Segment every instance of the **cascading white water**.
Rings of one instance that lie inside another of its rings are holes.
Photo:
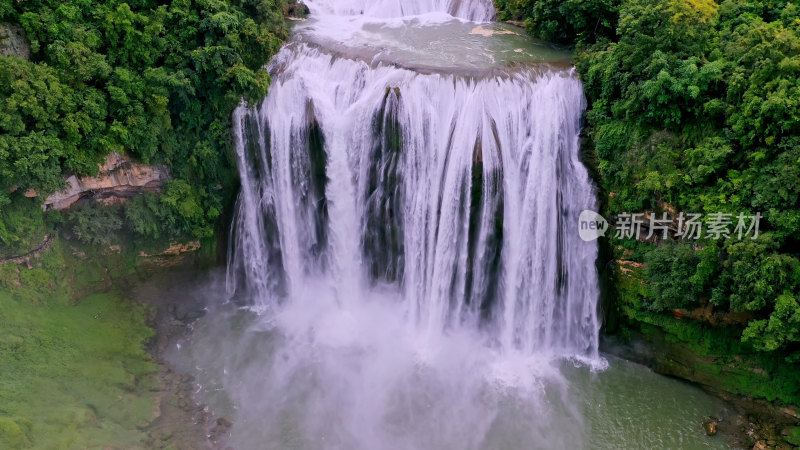
[[[241,437],[244,447],[267,437],[278,448],[296,439],[328,448],[490,448],[511,432],[518,446],[550,437],[547,429],[560,420],[580,423],[580,414],[570,410],[561,376],[552,361],[567,357],[593,364],[601,362],[598,351],[596,244],[580,241],[577,226],[579,211],[596,208],[594,190],[579,157],[580,120],[585,106],[580,82],[570,67],[522,62],[498,66],[495,60],[525,53],[523,49],[499,47],[484,27],[467,23],[464,50],[484,52],[481,63],[449,70],[430,65],[415,70],[413,60],[391,60],[410,53],[379,49],[367,54],[344,43],[327,48],[319,30],[334,29],[323,21],[295,30],[295,42],[288,44],[268,65],[274,81],[261,106],[242,105],[235,111],[233,128],[241,185],[229,250],[228,294],[263,314],[241,345],[250,346],[266,332],[269,349],[260,363],[235,358],[224,363],[225,384],[241,417],[249,418],[252,442]],[[488,2],[393,1],[370,2],[364,13],[382,17],[424,13],[454,13],[463,19],[488,20],[494,15]],[[356,19],[351,23],[369,27],[369,33],[424,34],[432,31],[416,22],[395,22],[386,26]],[[321,14],[358,14],[367,2],[310,0],[312,11]],[[580,446],[580,435],[557,437],[562,446]],[[451,30],[464,26],[433,17],[434,26]],[[523,414],[536,422],[505,418],[506,414]],[[357,36],[364,30],[356,29],[343,35]],[[474,47],[487,39],[482,51]]]
[[[481,326],[504,348],[596,357],[598,322],[596,311],[598,284],[595,267],[596,246],[581,241],[574,227],[581,210],[595,207],[592,185],[578,158],[578,136],[583,104],[581,85],[571,70],[521,68],[508,75],[491,78],[421,73],[387,66],[372,68],[360,61],[337,57],[301,44],[288,47],[273,63],[274,83],[269,96],[259,108],[240,107],[235,114],[235,132],[242,184],[231,264],[231,281],[243,272],[247,290],[258,298],[257,307],[271,307],[298,291],[307,278],[326,270],[342,301],[358,301],[360,286],[377,280],[394,282],[403,293],[409,318],[429,333],[445,332],[450,327]],[[289,292],[275,288],[285,283]]]

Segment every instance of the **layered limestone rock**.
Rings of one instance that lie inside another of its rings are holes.
[[[154,166],[137,163],[125,156],[115,153],[111,153],[100,167],[98,176],[79,178],[73,175],[66,179],[67,188],[50,196],[44,201],[44,209],[65,209],[82,199],[90,199],[101,202],[107,205],[124,203],[128,199],[143,192],[157,192],[161,190],[165,181],[170,178],[167,166]]]

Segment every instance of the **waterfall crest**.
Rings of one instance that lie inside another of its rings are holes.
[[[347,15],[365,15],[374,17],[385,18],[411,16],[429,13],[445,13],[455,17],[475,22],[485,22],[493,19],[495,15],[494,7],[491,0],[307,0],[307,4],[313,13],[318,14]]]
[[[311,279],[324,279],[341,306],[351,308],[368,301],[374,289],[396,291],[405,310],[406,320],[426,336],[466,329],[480,334],[488,345],[506,351],[597,358],[597,244],[580,241],[576,221],[581,210],[596,208],[594,190],[579,157],[580,119],[585,107],[581,84],[572,70],[540,65],[519,66],[492,77],[424,72],[341,57],[302,43],[287,46],[268,66],[274,80],[268,96],[259,106],[241,105],[234,114],[234,134],[242,187],[233,228],[228,277],[230,294],[252,300],[257,309],[272,310],[305,296]]]
[[[597,243],[581,241],[577,220],[582,209],[596,209],[595,191],[579,158],[579,134],[585,102],[580,84],[563,51],[532,40],[510,25],[469,22],[490,20],[494,14],[490,0],[308,0],[312,17],[293,28],[293,38],[267,66],[273,80],[267,97],[257,105],[242,104],[233,114],[233,133],[241,187],[231,231],[226,294],[238,306],[228,320],[204,322],[209,339],[197,345],[219,370],[207,378],[209,393],[226,392],[236,420],[231,443],[239,448],[453,449],[526,448],[583,448],[588,428],[564,375],[565,359],[603,368],[598,352],[598,310]]]

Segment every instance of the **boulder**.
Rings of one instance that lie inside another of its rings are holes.
[[[223,426],[226,428],[230,428],[233,424],[233,422],[229,419],[225,417],[221,417],[217,419],[217,425],[219,426]]]
[[[212,442],[217,443],[228,431],[233,424],[231,420],[223,417],[219,417],[216,422],[216,425],[211,429],[208,437]]]
[[[703,429],[706,435],[713,436],[717,434],[718,428],[718,423],[717,419],[713,418],[707,418],[703,423]]]

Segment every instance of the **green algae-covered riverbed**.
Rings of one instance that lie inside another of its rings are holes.
[[[143,344],[154,333],[146,324],[146,313],[144,309],[113,294],[96,294],[81,298],[74,304],[44,300],[38,302],[13,298],[0,290],[0,448],[93,448],[111,444],[126,448],[140,445],[143,435],[139,428],[148,425],[154,414],[157,366],[146,353]]]

